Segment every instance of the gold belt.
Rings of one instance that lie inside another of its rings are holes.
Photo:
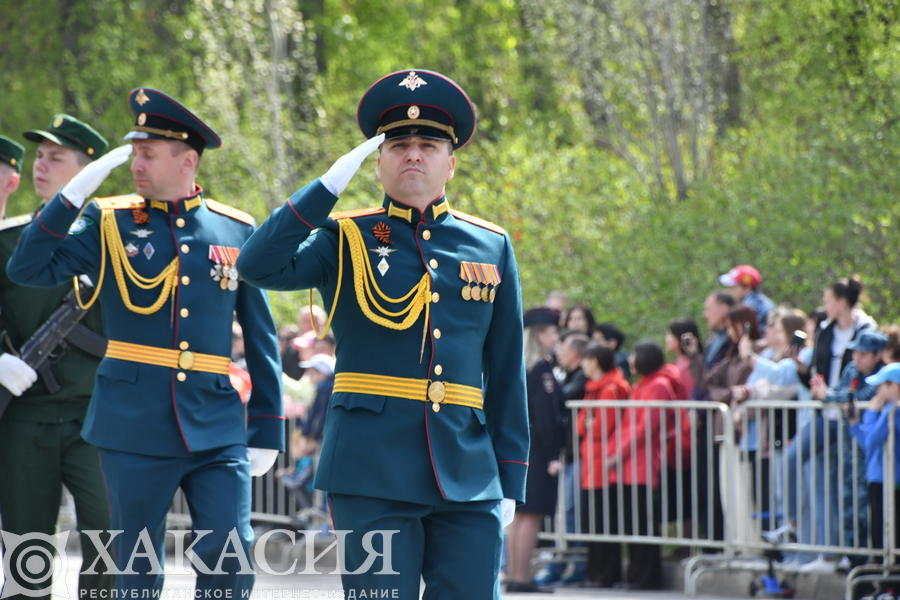
[[[230,358],[226,357],[175,350],[111,340],[109,340],[105,357],[177,369],[199,371],[227,375],[229,371]]]
[[[358,373],[341,372],[335,375],[334,392],[345,392],[397,397],[433,403],[433,409],[438,412],[440,404],[455,404],[479,409],[483,408],[483,395],[481,389],[469,386],[444,382]]]

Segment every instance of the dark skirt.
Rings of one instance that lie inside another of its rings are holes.
[[[526,481],[526,495],[524,505],[518,507],[516,511],[547,515],[551,515],[555,513],[558,494],[558,477],[547,474],[547,464],[552,460],[558,460],[558,456],[551,458],[543,455],[539,448],[532,444],[529,457],[529,464]]]

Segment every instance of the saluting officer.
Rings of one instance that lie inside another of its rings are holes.
[[[279,357],[275,327],[265,293],[240,281],[234,268],[238,252],[255,227],[251,216],[207,197],[194,180],[203,150],[220,147],[221,140],[206,124],[174,99],[154,89],[134,89],[128,98],[136,121],[127,136],[132,145],[120,147],[84,170],[59,192],[25,232],[7,270],[12,280],[41,287],[60,284],[78,273],[87,273],[96,284],[110,345],[98,369],[95,389],[83,431],[84,438],[99,447],[112,510],[112,528],[124,530],[113,542],[118,568],[125,570],[142,529],[147,528],[159,560],[163,563],[166,515],[176,489],[181,486],[191,509],[194,530],[212,530],[192,547],[209,570],[214,570],[232,529],[236,529],[246,552],[254,538],[250,523],[250,476],[266,472],[283,446],[284,431]],[[254,390],[246,409],[228,378],[233,315],[246,333],[245,351]],[[127,161],[133,150],[132,170],[137,194],[101,199],[88,205],[79,219],[79,207],[115,167]],[[238,575],[238,559],[230,558],[222,563],[227,575],[197,574],[197,590],[252,590],[253,575]],[[137,575],[118,575],[115,586],[125,589],[162,589],[163,573],[149,572],[150,560],[135,560]]]
[[[372,85],[358,105],[358,123],[369,140],[341,159],[323,176],[297,192],[257,230],[243,248],[237,267],[244,280],[267,289],[290,290],[316,287],[321,291],[337,343],[336,375],[315,482],[317,488],[328,491],[335,528],[352,531],[344,545],[347,571],[360,570],[368,556],[362,539],[368,531],[395,530],[399,533],[368,537],[376,551],[391,543],[393,575],[385,561],[369,566],[367,572],[342,576],[346,594],[396,593],[402,598],[419,598],[420,574],[426,583],[425,598],[499,598],[501,521],[511,520],[516,502],[523,502],[529,443],[526,402],[520,283],[510,238],[501,227],[452,209],[444,190],[456,167],[454,151],[467,143],[475,130],[475,109],[462,88],[441,74],[417,70],[392,73]],[[377,172],[386,193],[381,207],[328,215],[366,156],[381,147]]]
[[[53,351],[42,378],[18,356],[24,344],[46,323],[72,289],[71,280],[50,289],[36,289],[11,282],[3,268],[0,274],[0,383],[14,396],[0,419],[0,516],[3,531],[18,535],[38,534],[51,535],[56,531],[63,486],[72,494],[78,530],[109,530],[110,521],[109,507],[96,447],[83,440],[80,434],[93,390],[95,374],[105,347],[99,307],[87,312],[70,336]],[[43,205],[87,165],[102,157],[109,143],[90,126],[66,114],[56,114],[45,129],[24,131],[24,138],[38,144],[32,170],[35,192]],[[0,136],[0,215],[4,214],[8,195],[18,187],[25,148],[9,139]],[[0,264],[7,264],[26,226],[34,219],[33,213],[0,219]],[[113,576],[98,568],[98,574],[80,574],[79,585],[82,595],[89,590],[109,590],[113,584]],[[7,574],[6,597],[12,585],[35,592],[46,589],[44,583],[30,583],[11,568]],[[81,545],[86,566],[94,562],[97,550],[84,534]]]

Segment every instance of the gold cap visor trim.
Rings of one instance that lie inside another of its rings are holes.
[[[454,144],[459,143],[453,128],[449,126],[430,120],[408,119],[392,122],[387,125],[381,126],[376,130],[376,135],[401,127],[408,126],[420,126],[429,127],[443,131],[450,136]]]

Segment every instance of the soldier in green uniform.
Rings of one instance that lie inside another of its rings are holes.
[[[425,582],[424,599],[499,599],[501,526],[511,520],[515,504],[524,500],[529,445],[519,276],[509,236],[499,226],[452,209],[444,186],[455,174],[456,150],[466,144],[475,130],[475,109],[462,88],[441,74],[426,71],[399,71],[376,82],[363,97],[358,107],[358,122],[368,141],[337,161],[326,174],[294,194],[247,240],[236,266],[245,281],[273,290],[316,288],[322,293],[337,343],[334,391],[328,409],[315,486],[328,492],[335,528],[350,531],[343,540],[345,597],[393,597],[419,599],[420,576]],[[377,171],[385,192],[381,207],[329,214],[366,156],[380,148]],[[373,550],[384,553],[384,558],[368,560]]]
[[[103,332],[99,308],[88,312],[73,335],[54,354],[49,369],[61,389],[51,394],[46,381],[16,356],[24,343],[46,322],[72,288],[71,282],[48,289],[26,287],[10,281],[4,268],[0,270],[0,306],[2,322],[2,336],[0,352],[0,382],[14,397],[0,419],[0,518],[4,531],[18,535],[38,533],[48,535],[55,533],[63,485],[74,497],[78,530],[109,530],[110,522],[109,509],[96,447],[83,440],[80,434],[94,385],[94,377],[104,348],[95,334]],[[46,130],[25,131],[24,138],[39,143],[33,168],[36,195],[43,201],[34,214],[85,166],[105,154],[108,142],[88,125],[66,114],[55,115]],[[18,182],[24,151],[23,147],[5,138],[0,138],[0,215],[4,210],[12,180]],[[13,253],[26,226],[33,220],[33,214],[6,218],[0,221],[0,264],[5,265]],[[80,575],[81,591],[111,589],[114,577],[104,574]],[[7,586],[18,585],[30,590],[43,589],[42,584],[31,585],[7,571]],[[85,565],[90,565],[97,554],[93,544],[82,534]]]

